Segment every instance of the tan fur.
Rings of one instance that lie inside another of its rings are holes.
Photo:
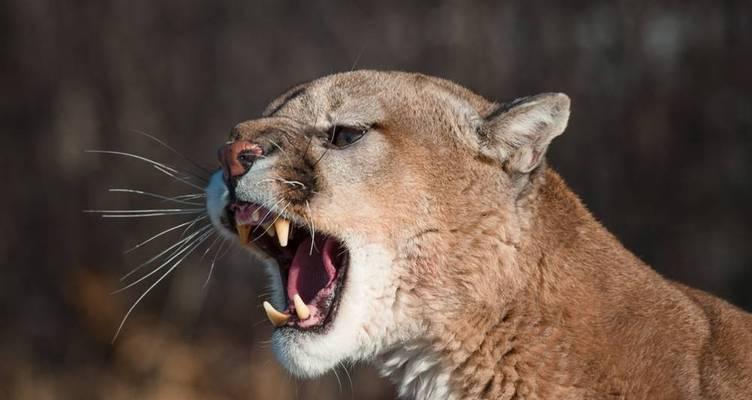
[[[546,166],[541,156],[549,142],[565,128],[570,102],[564,95],[545,95],[491,118],[498,106],[451,82],[415,74],[359,71],[327,77],[295,88],[268,106],[265,118],[238,125],[232,137],[256,141],[271,126],[297,132],[309,126],[324,129],[332,120],[353,119],[376,126],[356,149],[338,151],[312,146],[310,157],[323,157],[316,171],[320,189],[307,206],[291,205],[287,211],[292,218],[311,219],[322,231],[381,245],[391,257],[392,280],[379,295],[355,299],[354,289],[347,288],[342,301],[383,301],[384,326],[362,326],[381,347],[368,351],[400,387],[404,396],[500,399],[752,399],[752,316],[721,300],[664,279],[629,252],[595,220],[557,174]],[[388,357],[399,352],[424,359],[407,372],[408,361]],[[433,372],[436,388],[407,389]],[[275,166],[283,175],[296,161],[280,157]],[[303,147],[307,139],[290,134],[288,150]],[[264,190],[285,197],[285,187],[271,186]],[[306,92],[289,101],[290,94],[302,88]],[[447,385],[447,392],[439,395],[440,385]]]

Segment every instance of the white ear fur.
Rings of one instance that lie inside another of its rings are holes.
[[[548,146],[555,137],[563,133],[567,125],[570,112],[570,98],[562,93],[546,93],[520,99],[502,105],[488,116],[479,131],[481,138],[481,151],[484,155],[497,159],[508,166],[512,170],[524,173],[530,172],[539,165]]]

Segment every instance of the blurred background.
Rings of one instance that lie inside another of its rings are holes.
[[[548,157],[596,216],[632,250],[665,276],[714,293],[747,310],[752,310],[752,3],[748,1],[510,2],[390,2],[104,0],[100,1],[4,0],[0,5],[1,166],[6,190],[0,201],[4,214],[0,219],[0,399],[390,399],[395,395],[389,385],[367,366],[347,366],[319,380],[303,381],[290,377],[274,361],[268,345],[271,329],[261,310],[266,281],[241,252],[232,248],[218,261],[206,286],[214,251],[187,259],[135,308],[115,343],[110,342],[125,313],[153,279],[114,296],[120,277],[177,240],[179,229],[125,255],[124,251],[163,229],[191,219],[190,215],[110,220],[82,213],[82,209],[163,208],[170,203],[131,194],[107,192],[112,188],[140,189],[171,196],[198,192],[135,159],[82,152],[88,148],[131,152],[192,170],[182,158],[135,131],[153,134],[207,167],[215,168],[215,150],[237,122],[257,117],[266,103],[292,85],[326,74],[358,68],[414,70],[454,80],[491,99],[501,101],[545,91],[566,91],[574,102],[568,133],[555,140]]]

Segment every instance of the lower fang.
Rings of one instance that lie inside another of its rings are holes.
[[[279,327],[283,325],[288,321],[291,316],[288,314],[283,313],[277,310],[268,302],[264,300],[263,307],[269,320],[275,327]]]
[[[307,320],[310,316],[310,310],[309,308],[302,299],[299,294],[294,294],[293,301],[295,306],[295,310],[297,315],[300,320]]]

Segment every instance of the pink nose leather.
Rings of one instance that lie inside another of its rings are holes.
[[[218,158],[223,170],[225,178],[233,178],[241,176],[248,170],[255,160],[263,154],[263,150],[259,145],[244,141],[237,141],[227,144],[221,147],[218,152]]]

